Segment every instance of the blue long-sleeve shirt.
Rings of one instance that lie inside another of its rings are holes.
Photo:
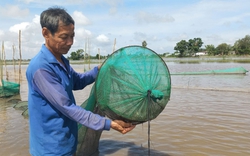
[[[29,122],[30,120],[30,153],[34,156],[48,155],[52,156],[65,155],[71,155],[76,152],[77,142],[77,134],[78,130],[77,126],[77,122],[87,127],[97,130],[109,130],[110,128],[111,121],[84,109],[75,104],[75,99],[72,90],[77,90],[82,89],[86,86],[94,82],[98,72],[98,68],[96,67],[88,72],[82,73],[78,73],[73,70],[69,64],[69,61],[63,55],[62,58],[64,65],[59,63],[51,52],[47,49],[45,45],[42,45],[40,52],[31,60],[26,72],[26,77],[27,77],[29,93],[28,94]]]

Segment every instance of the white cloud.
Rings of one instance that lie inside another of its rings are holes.
[[[115,7],[111,7],[109,11],[110,14],[114,14],[117,13],[117,8]]]
[[[139,32],[135,32],[134,35],[134,39],[140,42],[143,42],[145,39],[147,42],[148,39],[146,34],[144,33]]]
[[[118,11],[118,5],[122,3],[122,0],[106,0],[105,2],[109,4],[110,6],[109,13],[112,14],[116,14]]]
[[[40,15],[35,15],[35,18],[33,18],[32,22],[38,24],[40,24]]]
[[[140,11],[140,12],[135,15],[137,16],[135,16],[137,21],[140,23],[158,23],[173,22],[174,20],[174,18],[169,15],[166,15],[168,14],[162,16],[160,15],[148,12]]]
[[[18,33],[20,29],[21,30],[25,30],[30,24],[29,22],[23,22],[19,24],[17,24],[15,25],[10,27],[9,31],[12,32]]]
[[[83,49],[84,45],[85,47],[85,41],[86,43],[87,39],[91,39],[92,37],[92,33],[90,31],[83,28],[77,28],[79,29],[75,29],[75,34],[74,43],[72,47],[73,50],[82,49]]]
[[[4,35],[4,31],[0,30],[0,36]]]
[[[90,20],[84,15],[83,16],[82,12],[76,11],[74,11],[72,17],[75,21],[76,25],[89,25],[90,24]]]
[[[41,34],[41,30],[40,25],[38,22],[39,15],[36,15],[35,16],[32,20],[32,22],[23,22],[14,25],[9,28],[9,31],[6,31],[3,38],[6,44],[13,45],[13,43],[17,47],[19,43],[18,42],[18,38],[19,30],[21,30],[21,37],[22,57],[24,59],[32,58],[39,50],[43,42],[44,42]],[[11,56],[12,54],[10,53],[6,53],[6,58],[9,59],[13,56]]]
[[[76,29],[75,30],[75,35],[76,33],[75,38],[77,39],[81,39],[92,38],[92,33],[90,31],[83,28],[78,28]]]
[[[36,0],[18,0],[19,2],[23,2],[27,4],[28,4],[35,1]]]
[[[4,17],[5,18],[25,18],[23,17],[28,16],[29,12],[29,10],[27,9],[22,9],[24,10],[20,9],[17,5],[9,5],[2,7],[0,5],[0,16]]]
[[[100,35],[97,37],[96,36],[97,41],[104,43],[108,43],[109,42],[109,38],[106,36],[102,34]]]
[[[249,9],[250,1],[242,0],[200,0],[191,2],[187,1],[180,2],[176,1],[162,1],[162,3],[158,3],[154,1],[147,1],[147,3],[142,3],[138,1],[106,0],[93,0],[89,1],[73,0],[64,0],[63,3],[58,0],[51,1],[45,0],[19,0],[18,6],[13,4],[12,1],[6,2],[0,6],[0,17],[1,21],[0,30],[0,41],[13,42],[17,43],[18,34],[17,33],[19,29],[22,29],[22,45],[23,53],[25,58],[30,58],[38,52],[44,40],[41,34],[39,14],[46,8],[59,4],[71,13],[76,23],[75,28],[75,41],[73,47],[73,51],[84,47],[85,40],[89,39],[93,53],[97,52],[100,47],[102,55],[112,52],[114,39],[116,39],[116,49],[129,45],[141,45],[142,41],[146,40],[148,47],[159,53],[167,52],[174,52],[174,47],[176,43],[182,40],[188,40],[197,37],[202,38],[204,45],[211,44],[217,45],[223,43],[232,44],[238,39],[245,37],[245,35],[249,35],[250,27],[249,19],[250,15]],[[31,16],[28,15],[30,10]]]

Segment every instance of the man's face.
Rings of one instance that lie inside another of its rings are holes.
[[[53,35],[52,35],[49,30],[47,37],[46,35],[46,47],[56,56],[60,56],[63,54],[67,54],[73,44],[74,34],[75,36],[74,28],[74,26],[75,25],[71,24],[67,26],[60,24],[59,25],[57,32]]]

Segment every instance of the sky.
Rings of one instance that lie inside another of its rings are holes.
[[[243,38],[247,35],[250,35],[250,0],[92,0],[90,1],[82,0],[0,0],[0,36],[1,46],[4,41],[4,47],[6,55],[5,59],[12,59],[13,55],[13,44],[15,48],[15,58],[19,58],[19,50],[18,33],[21,29],[21,47],[22,59],[30,59],[37,54],[44,43],[44,39],[41,33],[41,28],[39,19],[41,12],[50,7],[57,6],[64,8],[72,16],[75,21],[75,36],[74,43],[69,52],[65,56],[70,56],[70,53],[79,49],[85,49],[85,45],[88,44],[90,55],[94,56],[99,53],[105,56],[120,48],[132,45],[141,45],[144,40],[147,42],[147,47],[159,54],[175,52],[174,48],[179,41],[197,38],[201,38],[203,42],[203,47],[213,44],[216,48],[219,44],[226,43],[232,45],[238,40]]]

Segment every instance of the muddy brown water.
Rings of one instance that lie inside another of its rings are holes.
[[[245,75],[237,75],[183,76],[171,76],[172,86],[171,99],[161,114],[155,119],[150,122],[150,136],[148,136],[148,123],[138,125],[134,130],[127,134],[123,135],[113,130],[103,132],[100,141],[100,156],[105,156],[109,155],[116,156],[142,156],[146,155],[167,156],[250,156],[250,150],[250,72]],[[21,116],[22,111],[13,108],[13,100],[7,99],[0,99],[0,156],[24,156],[29,155],[29,144],[28,140],[29,134],[29,121]],[[242,66],[250,71],[250,64],[228,63],[212,63],[190,64],[180,64],[171,62],[167,64],[170,72],[199,71],[204,70],[229,68]],[[25,78],[25,70],[27,66],[22,66],[22,76],[20,97],[15,97],[24,101],[27,100],[27,82]],[[88,96],[92,86],[88,86],[84,90],[74,92],[76,100],[78,104],[82,103]],[[72,65],[77,71],[82,72],[84,67],[81,65]],[[149,152],[148,140],[150,137],[150,150]]]

